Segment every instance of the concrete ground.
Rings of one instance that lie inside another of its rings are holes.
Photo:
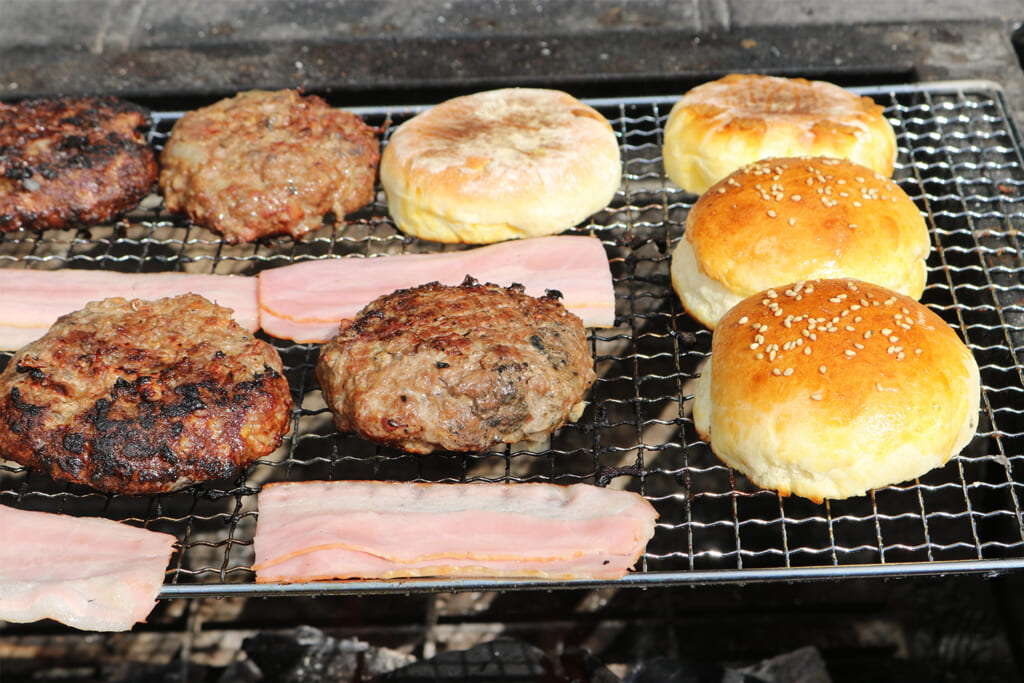
[[[465,90],[485,85],[540,83],[572,87],[585,95],[677,91],[713,76],[736,70],[828,77],[843,84],[956,79],[989,79],[1004,84],[1013,111],[1024,112],[1024,81],[1010,37],[1024,17],[1022,0],[955,0],[842,3],[776,0],[487,0],[427,0],[413,3],[400,0],[221,0],[0,0],[0,98],[16,98],[45,93],[108,92],[132,96],[225,94],[242,88],[298,86],[344,94],[366,102],[432,100],[431,90]]]

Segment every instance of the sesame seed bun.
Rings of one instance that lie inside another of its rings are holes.
[[[897,149],[895,134],[881,107],[870,98],[857,95],[828,82],[745,74],[732,74],[715,81],[703,84],[687,92],[673,107],[666,122],[663,153],[664,167],[670,179],[685,190],[699,194],[740,166],[762,158],[806,155],[848,158],[887,176],[892,175]]]
[[[389,212],[401,231],[424,239],[449,243],[490,243],[509,239],[550,235],[569,229],[608,205],[620,186],[621,170],[618,143],[611,125],[600,113],[566,93],[552,89],[510,88],[482,92],[448,100],[401,124],[391,136],[380,160],[380,179],[388,201]]]
[[[918,300],[927,282],[926,259],[931,247],[926,223],[918,207],[896,183],[861,165],[846,160],[818,157],[764,159],[733,172],[698,199],[688,214],[685,234],[672,253],[671,281],[688,313],[712,329],[727,310],[744,298],[766,288],[800,280],[846,277],[877,283]]]
[[[704,367],[695,392],[693,418],[697,431],[724,463],[740,471],[758,486],[819,501],[860,495],[872,489],[913,479],[945,463],[969,443],[977,429],[981,379],[975,358],[952,329],[932,311],[912,299],[876,285],[849,279],[815,281],[772,289],[747,298],[729,312],[714,331],[710,359]]]

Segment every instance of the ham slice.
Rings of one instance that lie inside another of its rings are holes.
[[[436,281],[449,285],[459,285],[468,274],[480,281],[508,286],[515,282],[524,285],[527,294],[540,297],[547,290],[560,290],[566,308],[580,317],[587,327],[605,328],[614,325],[614,290],[607,256],[599,239],[586,236],[563,235],[504,242],[463,251],[364,258],[343,258],[306,261],[264,271],[259,276],[260,325],[268,335],[300,342],[326,342],[336,335],[340,320],[354,318],[363,307],[378,297],[396,290]]]
[[[516,282],[524,285],[527,293],[538,297],[548,290],[560,290],[565,307],[580,317],[588,328],[614,326],[614,289],[606,253],[599,239],[585,236],[561,235],[500,243],[464,251],[365,258],[345,258],[312,260],[266,270],[257,277],[169,272],[134,274],[95,270],[52,270],[0,269],[0,290],[5,294],[0,312],[0,350],[16,350],[41,336],[62,315],[83,308],[87,302],[113,297],[153,299],[193,292],[232,310],[235,321],[252,332],[262,327],[270,336],[305,343],[323,343],[334,337],[341,319],[350,319],[375,298],[395,290],[436,281],[457,286],[466,275],[505,286]]]
[[[109,520],[22,510],[0,505],[0,620],[28,622],[49,618],[79,629],[102,631],[123,631],[144,620],[154,607],[176,539],[173,535],[150,531]]]
[[[186,293],[196,293],[220,305],[233,310],[233,318],[243,327],[251,331],[258,330],[257,278],[242,276],[170,272],[134,274],[94,270],[29,270],[0,268],[0,291],[4,294],[0,318],[0,349],[15,350],[42,336],[61,315],[83,308],[87,302],[113,297],[134,298],[151,300]]]
[[[635,564],[654,532],[657,513],[651,504],[638,494],[583,484],[567,486],[537,483],[511,484],[485,483],[457,484],[406,483],[371,481],[268,483],[258,496],[259,520],[254,538],[256,582],[290,583],[336,579],[381,579],[434,576],[493,577],[532,577],[548,579],[619,579]]]

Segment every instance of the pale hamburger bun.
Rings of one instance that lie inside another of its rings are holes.
[[[700,85],[686,93],[672,108],[665,126],[663,153],[664,167],[670,179],[685,190],[699,194],[740,166],[766,157],[827,156],[854,160],[888,177],[892,174],[897,151],[895,134],[881,107],[869,97],[859,96],[831,83],[803,79],[741,74],[731,74],[718,80]]]
[[[972,354],[950,327],[928,308],[912,299],[876,285],[844,278],[795,284],[760,293],[741,302],[726,315],[713,333],[711,355],[697,383],[692,414],[697,431],[723,462],[741,472],[758,486],[819,501],[860,495],[872,489],[913,479],[944,464],[971,441],[977,426],[980,395],[979,368]]]
[[[421,113],[395,128],[381,157],[380,175],[390,214],[401,231],[428,240],[452,243],[490,243],[509,239],[549,235],[569,229],[608,205],[620,185],[621,165],[617,139],[608,121],[597,111],[562,91],[511,87],[454,98]]]
[[[767,288],[800,280],[848,277],[874,282],[918,300],[925,286],[930,243],[926,223],[918,207],[896,183],[865,167],[846,160],[819,157],[795,158],[765,159],[738,169],[698,198],[688,215],[685,234],[673,251],[671,263],[672,283],[688,313],[711,329],[728,309],[747,296]]]

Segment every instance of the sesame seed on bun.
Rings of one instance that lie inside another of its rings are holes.
[[[697,384],[692,415],[698,432],[722,461],[761,487],[818,501],[856,496],[876,488],[916,478],[946,463],[972,440],[977,427],[980,396],[980,375],[976,359],[950,326],[928,308],[909,297],[877,285],[850,279],[829,279],[791,284],[757,293],[731,309],[714,330],[711,353]]]
[[[764,289],[800,280],[847,277],[876,283],[916,299],[921,296],[927,279],[926,259],[931,247],[926,223],[918,207],[895,182],[863,166],[846,160],[824,157],[788,157],[764,159],[738,169],[699,198],[688,214],[685,234],[672,252],[671,273],[673,285],[688,313],[712,329],[727,310],[745,297]]]

